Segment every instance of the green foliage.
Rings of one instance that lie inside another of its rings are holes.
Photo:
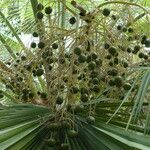
[[[0,21],[2,29],[0,32],[0,47],[1,45],[0,67],[0,150],[11,149],[16,150],[21,149],[25,150],[29,149],[50,150],[55,149],[84,150],[103,150],[108,149],[115,150],[138,149],[149,150],[150,146],[150,111],[149,94],[150,88],[149,53],[144,49],[149,46],[150,30],[149,26],[150,22],[149,13],[149,1],[100,1],[73,1],[63,0],[55,2],[40,1],[34,0],[7,1],[1,0],[0,5],[2,8],[0,11]],[[21,32],[24,34],[28,33],[32,35],[30,48],[26,48],[20,37]]]

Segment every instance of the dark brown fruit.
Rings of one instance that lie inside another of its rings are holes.
[[[113,76],[117,76],[118,72],[117,69],[113,68],[114,69],[110,69],[107,73],[108,75]]]
[[[49,6],[45,8],[45,13],[47,14],[51,14],[52,12],[52,8]]]
[[[61,105],[63,102],[63,97],[59,96],[56,98],[56,104]]]
[[[113,20],[116,20],[118,18],[114,15],[111,16]]]
[[[107,55],[105,58],[110,60],[112,57],[111,55]]]
[[[88,63],[88,69],[90,70],[94,70],[96,66],[96,63],[93,61],[92,61]]]
[[[117,28],[118,30],[122,30],[122,25],[118,25]]]
[[[40,68],[36,70],[36,76],[40,76],[44,74],[44,70]]]
[[[36,48],[36,43],[34,42],[32,42],[30,46],[32,47],[30,48]]]
[[[24,56],[21,56],[21,60],[24,61],[26,60],[26,56],[22,55]]]
[[[139,58],[144,58],[144,53],[141,52],[138,54]]]
[[[100,92],[100,88],[99,85],[95,85],[92,87],[92,91],[96,93],[99,93]]]
[[[71,93],[73,94],[77,94],[79,90],[79,88],[75,86],[72,86],[70,90]]]
[[[110,86],[114,86],[115,84],[115,83],[114,79],[110,79],[108,83]]]
[[[39,5],[38,3],[36,7],[38,11],[42,10],[44,7],[40,2]]]
[[[132,49],[131,48],[127,48],[126,52],[127,51],[129,53],[133,52],[132,51]]]
[[[129,33],[133,33],[134,30],[131,28],[129,28],[128,31]]]
[[[124,89],[126,90],[130,90],[131,89],[131,85],[129,83],[125,83],[123,86]]]
[[[97,57],[97,54],[94,52],[91,53],[91,57],[93,60],[97,59],[98,55]]]
[[[144,55],[144,59],[147,60],[148,59],[148,55]]]
[[[97,78],[93,78],[92,81],[93,84],[99,84],[99,79]]]
[[[102,12],[103,15],[107,17],[108,16],[110,15],[110,9],[106,8],[104,8]]]
[[[39,20],[43,19],[44,16],[42,12],[37,12],[36,16],[38,20],[39,18]]]
[[[105,49],[107,49],[111,46],[107,43],[105,43],[104,46]]]
[[[76,23],[76,18],[74,17],[72,17],[69,19],[69,23],[72,24],[72,25]]]
[[[39,93],[42,99],[46,99],[47,97],[47,93],[43,92],[41,93]]]
[[[38,33],[37,32],[33,32],[32,36],[33,34],[33,37],[38,37]]]
[[[4,97],[3,93],[0,93],[0,99]]]
[[[79,47],[77,47],[74,49],[74,52],[76,55],[80,55],[82,51],[81,50]]]
[[[53,49],[57,49],[58,48],[58,44],[57,43],[53,43],[52,46]]]
[[[114,80],[115,84],[117,87],[121,87],[123,83],[122,78],[121,76],[116,76]]]
[[[86,60],[86,56],[84,54],[80,54],[78,58],[78,62],[80,63],[84,63]]]
[[[83,102],[87,102],[89,97],[87,94],[81,94],[80,100]]]
[[[108,50],[109,53],[113,56],[115,56],[117,52],[115,47],[110,47]]]
[[[43,49],[45,47],[45,43],[43,42],[39,42],[38,44],[38,48]]]

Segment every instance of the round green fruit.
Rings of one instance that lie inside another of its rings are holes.
[[[47,140],[46,139],[47,144],[51,147],[54,147],[56,144],[56,140],[52,138],[51,138]]]
[[[45,8],[45,13],[49,15],[50,14],[52,13],[52,8],[49,6]]]
[[[70,138],[74,138],[78,136],[78,132],[74,130],[68,130],[68,135]]]
[[[70,125],[68,121],[63,120],[61,123],[61,127],[64,129],[69,129]]]
[[[87,123],[91,124],[92,126],[95,122],[95,118],[92,116],[88,116],[86,119]]]
[[[69,145],[66,143],[62,143],[60,147],[60,150],[69,150]]]
[[[49,124],[48,128],[52,131],[58,131],[60,129],[61,125],[62,124],[56,123],[52,123],[50,124]]]
[[[103,15],[107,17],[108,16],[110,15],[110,9],[106,8],[104,8],[102,12]]]

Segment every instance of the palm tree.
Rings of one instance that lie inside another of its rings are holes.
[[[2,0],[0,3],[1,8],[0,13],[1,30],[0,35],[1,54],[0,59],[0,97],[1,101],[0,112],[0,150],[25,150],[29,149],[42,150],[56,149],[82,150],[122,150],[131,149],[150,150],[150,107],[149,99],[150,81],[150,70],[149,66],[150,62],[149,52],[150,42],[149,38],[150,34],[149,1],[147,0],[135,2],[134,0],[126,1],[74,1],[60,0],[51,2],[44,0],[40,1],[34,0],[7,1]],[[20,37],[26,34],[32,35],[29,48]]]

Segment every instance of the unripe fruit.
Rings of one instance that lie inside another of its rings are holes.
[[[91,124],[92,126],[95,122],[95,118],[92,116],[88,116],[86,119],[87,123]]]

